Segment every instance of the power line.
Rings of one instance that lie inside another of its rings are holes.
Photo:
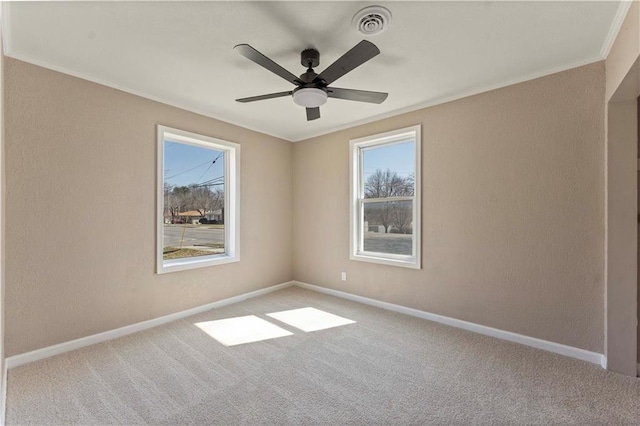
[[[198,183],[202,178],[215,163],[220,157],[223,153],[221,152],[211,163],[209,166],[202,175],[198,178],[196,182]]]
[[[217,177],[203,182],[198,183],[198,184],[215,183],[213,182],[224,180],[224,177],[222,176]]]
[[[221,176],[220,177],[214,178],[199,184],[193,185],[196,187],[204,187],[215,186],[224,185],[224,178],[225,177]]]
[[[193,167],[189,169],[178,173],[169,177],[165,177],[165,180],[168,180],[176,177],[181,175],[198,168],[203,166],[209,163],[211,161],[207,161],[203,163]]]
[[[197,187],[206,187],[219,186],[223,186],[224,184],[224,182],[220,182],[222,183],[217,183],[203,184],[199,184],[195,186]]]

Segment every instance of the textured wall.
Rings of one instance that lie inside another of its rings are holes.
[[[494,91],[294,144],[294,279],[597,352],[603,353],[604,195],[604,64],[600,62]],[[349,139],[413,125],[422,124],[423,217],[422,270],[412,270],[349,260]],[[348,272],[348,282],[340,282],[340,271]]]
[[[636,361],[640,360],[640,329],[637,324],[640,319],[640,312],[637,308],[640,303],[640,284],[637,280],[640,264],[633,267],[634,256],[630,256],[628,236],[638,234],[632,230],[638,226],[635,219],[632,224],[626,216],[634,209],[631,194],[635,197],[637,193],[636,182],[623,170],[630,171],[628,160],[633,160],[633,142],[637,140],[638,133],[631,120],[625,118],[624,105],[613,106],[611,102],[631,101],[635,102],[640,93],[640,74],[638,62],[640,58],[640,4],[635,0],[631,5],[605,63],[606,75],[606,93],[607,109],[605,113],[608,117],[609,126],[607,138],[607,150],[623,151],[617,158],[607,157],[610,182],[614,177],[615,185],[608,185],[609,199],[615,199],[618,204],[606,203],[607,215],[614,232],[608,232],[605,247],[606,252],[612,251],[608,258],[614,262],[608,265],[607,302],[608,306],[607,321],[607,348],[609,366],[618,371],[624,371],[628,374],[633,374],[632,358],[628,352],[629,335],[635,326],[637,346],[635,357]],[[635,281],[637,300],[636,306],[630,305],[633,281]],[[612,114],[618,115],[613,120],[617,125],[615,131],[617,138],[622,136],[622,140],[612,140],[612,120]],[[633,312],[637,313],[634,319]],[[635,260],[640,260],[637,255]]]
[[[299,280],[599,352],[603,351],[603,210],[604,66],[600,63],[294,144],[7,58],[5,71],[7,187],[6,351],[8,356],[171,313],[292,279],[291,221],[294,238],[293,277]],[[158,276],[154,274],[155,156],[155,124],[161,124],[242,143],[242,262],[234,264]],[[348,260],[348,140],[415,124],[423,125],[423,270],[417,271]],[[348,272],[348,282],[340,282],[340,271]]]
[[[607,206],[606,229],[608,244],[605,250],[607,282],[606,315],[607,368],[623,374],[635,376],[637,349],[636,337],[637,329],[636,319],[637,287],[637,233],[635,229],[637,225],[637,189],[635,185],[637,176],[637,101],[633,99],[623,102],[612,102],[608,104],[607,134],[606,153],[608,164],[616,166],[607,167],[606,192]]]
[[[290,143],[82,80],[7,58],[5,70],[7,189],[6,352],[8,356],[135,323],[290,280],[291,270],[292,147]],[[159,275],[154,274],[155,246],[156,124],[160,124],[240,143],[242,147],[241,170],[241,262],[202,269]]]

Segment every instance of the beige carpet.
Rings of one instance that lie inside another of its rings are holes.
[[[640,380],[604,371],[596,365],[297,288],[291,288],[182,320],[171,324],[10,370],[8,377],[7,424],[120,424],[201,424],[246,425],[269,424],[439,424],[640,424]],[[193,324],[251,314],[293,334],[283,337],[226,347]],[[265,315],[309,306],[356,322],[324,330],[305,332]]]

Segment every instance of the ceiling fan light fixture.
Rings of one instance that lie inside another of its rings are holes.
[[[326,91],[319,88],[301,88],[293,91],[293,99],[296,104],[308,108],[314,108],[323,105],[327,102],[328,95]]]

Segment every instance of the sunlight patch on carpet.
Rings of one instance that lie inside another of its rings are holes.
[[[253,315],[239,317],[196,323],[195,325],[210,336],[225,346],[231,346],[293,335],[292,333]]]
[[[267,314],[270,317],[306,332],[316,331],[355,323],[355,321],[338,316],[321,310],[310,307],[297,309]]]

